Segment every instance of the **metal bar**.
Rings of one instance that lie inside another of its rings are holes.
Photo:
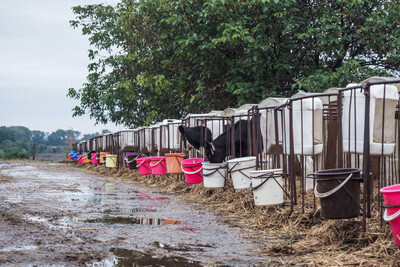
[[[367,212],[363,212],[363,224],[362,222],[363,231],[366,231],[366,216],[370,217],[370,205],[369,186],[371,181],[370,172],[370,136],[369,132],[370,126],[370,119],[369,121],[370,113],[370,88],[369,84],[362,84],[362,90],[364,91],[365,99],[365,118],[364,123],[364,151],[363,166],[364,181],[363,204],[363,210]]]

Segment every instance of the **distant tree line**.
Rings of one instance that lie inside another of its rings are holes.
[[[81,132],[72,130],[65,130],[59,129],[50,133],[36,130],[31,130],[22,126],[14,126],[8,127],[4,126],[0,126],[0,158],[5,159],[28,159],[33,152],[33,144],[35,144],[36,153],[65,153],[70,150],[72,144],[79,141],[88,140],[95,136],[101,135],[97,132],[93,134],[86,134],[81,137]],[[107,130],[103,130],[101,134],[111,132]]]

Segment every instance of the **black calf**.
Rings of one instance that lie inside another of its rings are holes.
[[[205,138],[207,133],[207,139],[208,143],[212,141],[212,135],[211,130],[207,128],[203,126],[191,127],[183,127],[181,124],[179,127],[179,132],[180,130],[182,137],[183,142],[184,140],[184,147],[186,150],[187,146],[186,142],[187,142],[196,149],[198,150],[200,147],[204,147],[206,142]]]
[[[227,152],[226,151],[227,145],[231,148],[231,139],[229,136],[230,131],[229,127],[226,131],[213,141],[211,142],[207,140],[205,147],[205,152],[208,159],[211,163],[220,163],[224,161],[226,157]],[[247,130],[248,120],[241,120],[236,122],[234,126],[235,132],[235,158],[248,156],[247,146],[247,142],[248,136]]]

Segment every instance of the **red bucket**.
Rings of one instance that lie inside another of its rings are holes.
[[[386,208],[384,215],[384,220],[390,222],[393,236],[396,245],[400,247],[400,184],[397,184],[389,186],[380,189],[380,191],[383,195],[384,200]]]
[[[152,174],[152,170],[150,166],[151,161],[151,157],[141,157],[136,159],[137,165],[138,170],[140,175],[147,175]]]
[[[181,162],[182,171],[184,172],[185,178],[186,183],[191,184],[203,183],[202,165],[203,159],[201,158],[189,158],[191,159],[186,159]]]
[[[98,164],[97,153],[92,153],[91,156],[92,157],[91,160],[92,160],[92,164]]]
[[[150,165],[152,172],[153,175],[164,175],[167,173],[166,162],[166,157],[151,157],[150,160],[151,160]]]

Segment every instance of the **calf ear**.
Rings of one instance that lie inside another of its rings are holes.
[[[205,148],[209,149],[212,155],[214,155],[215,149],[214,144],[212,142],[206,141],[205,146]]]
[[[184,134],[184,128],[181,124],[179,127],[179,131],[183,134]]]

